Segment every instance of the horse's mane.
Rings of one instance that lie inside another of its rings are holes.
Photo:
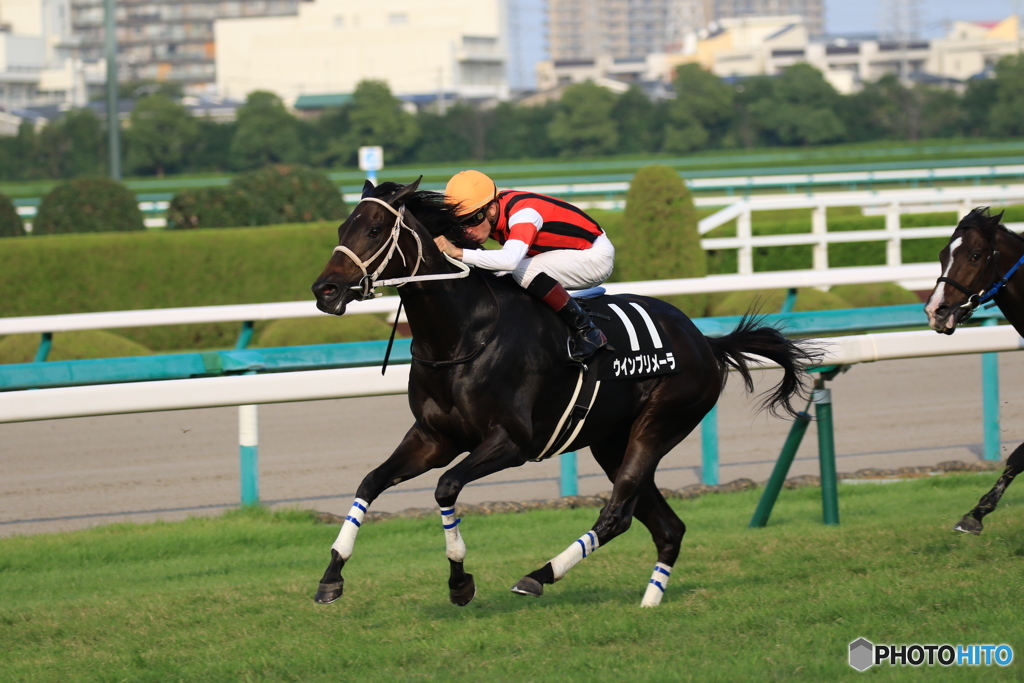
[[[977,228],[985,230],[995,230],[1006,234],[1019,242],[1024,243],[1024,236],[1011,230],[1001,223],[1004,212],[993,215],[990,210],[990,207],[977,207],[969,212],[960,222],[958,227],[966,228]]]
[[[443,193],[424,190],[420,190],[405,196],[404,203],[407,209],[426,229],[432,238],[443,235],[459,248],[480,248],[477,244],[467,241],[463,235],[463,230],[452,207],[445,202]],[[370,196],[386,200],[406,186],[389,181],[382,183],[374,188]]]

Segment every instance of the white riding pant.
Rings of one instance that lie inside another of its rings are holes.
[[[600,234],[589,249],[582,250],[572,249],[558,249],[542,253],[522,260],[512,273],[513,278],[523,287],[527,287],[539,273],[545,272],[569,290],[580,290],[598,286],[607,280],[613,270],[615,250],[610,240],[605,234]]]

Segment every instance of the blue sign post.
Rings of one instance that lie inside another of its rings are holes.
[[[364,146],[359,148],[358,152],[360,169],[367,173],[367,179],[376,186],[377,183],[377,172],[383,168],[383,149],[379,146]]]

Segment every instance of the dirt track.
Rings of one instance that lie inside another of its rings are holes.
[[[237,409],[228,408],[59,420],[0,426],[0,536],[68,530],[121,521],[174,520],[192,515],[217,514],[239,500]],[[976,461],[981,453],[980,356],[964,356],[858,365],[832,382],[838,471],[851,472],[862,468],[931,465],[950,460]],[[273,405],[260,407],[260,497],[267,504],[346,512],[361,478],[388,455],[412,421],[404,396]],[[721,482],[747,477],[761,482],[768,478],[790,424],[755,412],[737,379],[732,378],[719,407]],[[553,460],[502,473],[466,488],[461,500],[468,503],[557,497],[559,462]],[[1024,384],[1011,380],[1024,375],[1024,353],[1001,354],[1003,458],[1024,438]],[[696,433],[663,459],[658,478],[659,486],[677,488],[700,481],[700,438]],[[383,511],[432,506],[436,474],[428,474],[384,494],[372,508]],[[609,490],[611,486],[585,451],[579,457],[581,495]],[[790,475],[818,474],[815,426],[810,427]],[[979,496],[990,482],[979,482]],[[773,376],[765,373],[761,390]]]

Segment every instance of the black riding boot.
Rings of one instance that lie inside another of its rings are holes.
[[[554,310],[568,325],[571,335],[568,351],[568,360],[575,362],[582,362],[591,356],[598,350],[608,344],[607,339],[602,331],[594,325],[589,314],[572,298],[561,284],[545,273],[540,273],[526,289]]]

